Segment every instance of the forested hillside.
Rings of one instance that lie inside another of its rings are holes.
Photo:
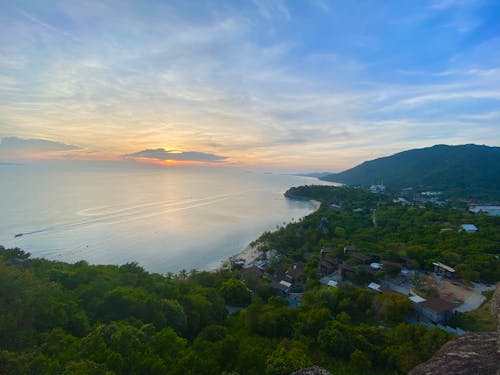
[[[469,144],[458,146],[437,145],[432,147],[411,150],[365,162],[349,170],[323,177],[321,179],[355,185],[368,186],[382,183],[394,190],[409,187],[434,190],[444,190],[457,196],[500,200],[500,147],[492,147]]]

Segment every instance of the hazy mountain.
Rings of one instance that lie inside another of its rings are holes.
[[[312,172],[308,173],[299,173],[293,174],[297,176],[310,177],[318,178],[322,179],[322,178],[333,174],[332,172]]]
[[[500,194],[500,147],[492,147],[481,145],[468,144],[459,146],[437,145],[426,148],[409,150],[389,156],[367,161],[355,167],[339,173],[326,176],[321,179],[355,185],[367,186],[382,183],[390,189],[397,189],[408,187],[444,190],[464,196],[489,197],[497,198]]]

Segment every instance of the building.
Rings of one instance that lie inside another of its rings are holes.
[[[289,282],[296,283],[300,280],[303,274],[305,266],[305,263],[301,262],[296,263],[291,269],[286,272],[286,277]]]
[[[334,250],[330,248],[323,248],[320,250],[319,273],[323,276],[325,276],[330,274],[334,272],[338,269],[339,265],[338,261],[335,259],[327,256],[334,252]]]
[[[463,230],[469,233],[473,233],[478,231],[478,228],[473,224],[462,224],[461,226],[462,230]]]
[[[420,296],[416,295],[413,295],[409,297],[409,298],[413,304],[416,304],[421,303],[426,301],[426,299]]]
[[[376,283],[372,282],[367,286],[367,288],[372,290],[378,293],[382,293],[381,287],[382,286]]]
[[[343,250],[344,250],[344,254],[350,251],[356,251],[357,249],[358,248],[354,245],[347,245],[349,246],[345,246]]]
[[[241,272],[241,279],[246,283],[254,284],[258,283],[261,279],[263,275],[263,271],[258,267],[254,265],[250,267],[242,269]]]
[[[328,287],[336,287],[338,286],[338,282],[334,280],[329,280],[327,284]]]
[[[352,251],[354,252],[349,252],[349,257],[356,259],[359,263],[364,264],[368,264],[372,263],[373,259],[371,256],[368,256],[359,252],[356,252]]]
[[[379,184],[378,185],[374,185],[370,186],[369,190],[373,193],[379,193],[377,194],[385,193],[386,189],[385,185]]]
[[[272,281],[270,287],[274,290],[276,294],[281,296],[286,297],[288,294],[292,285],[292,284],[284,280],[279,281],[279,282],[274,280],[275,281]]]
[[[455,277],[455,270],[451,267],[446,265],[439,262],[435,262],[433,263],[434,269],[434,273],[435,273],[440,276],[451,278]]]
[[[438,298],[434,298],[417,303],[414,303],[414,310],[418,313],[420,320],[427,321],[437,324],[444,324],[448,322],[450,318],[454,315],[455,304]]]
[[[345,280],[351,278],[357,274],[357,270],[356,267],[351,266],[344,264],[340,266],[342,280]]]

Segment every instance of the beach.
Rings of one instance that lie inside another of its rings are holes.
[[[250,266],[254,264],[254,262],[258,259],[261,254],[257,246],[253,246],[250,243],[244,250],[237,254],[230,256],[228,260],[222,262],[221,267],[217,268],[219,269],[233,262],[239,261],[243,261],[243,267],[245,268]],[[314,205],[314,209],[309,215],[315,212],[320,208],[321,204],[320,202],[313,200],[309,200],[310,203]]]

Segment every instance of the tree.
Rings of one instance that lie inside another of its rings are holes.
[[[358,374],[361,374],[368,373],[369,369],[371,368],[371,364],[370,360],[366,354],[362,351],[358,349],[356,349],[351,353],[350,357],[350,361],[352,364],[357,370]]]
[[[290,340],[283,340],[276,350],[267,358],[266,371],[266,375],[287,375],[302,368],[309,366],[311,362],[308,356],[306,346],[301,342]]]
[[[220,288],[220,292],[228,305],[239,306],[245,306],[249,304],[251,299],[251,295],[250,292],[246,286],[242,281],[235,279],[230,279],[224,282],[223,282]]]
[[[374,306],[374,310],[379,318],[386,320],[393,321],[399,321],[409,314],[412,308],[411,303],[408,297],[397,293],[384,293],[375,297],[373,304]]]

